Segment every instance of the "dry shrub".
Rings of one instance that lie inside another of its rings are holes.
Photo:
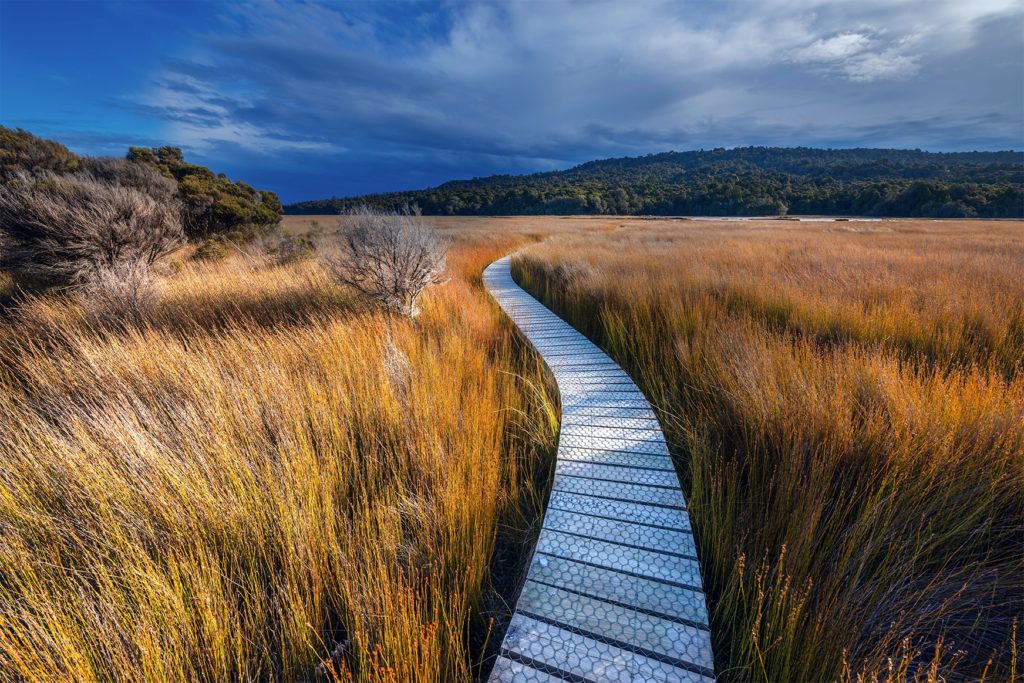
[[[179,244],[183,236],[179,207],[173,202],[158,200],[138,190],[83,176],[44,175],[37,177],[20,174],[0,187],[0,229],[2,233],[2,266],[17,275],[37,278],[63,286],[84,286],[96,278],[109,279],[114,274],[140,267],[149,267]]]
[[[97,181],[137,190],[160,202],[175,203],[178,192],[178,184],[174,179],[163,175],[148,165],[124,158],[114,157],[86,157],[80,160],[81,171]]]
[[[331,270],[339,281],[357,290],[386,309],[414,318],[419,312],[418,299],[427,286],[443,282],[446,268],[447,243],[432,225],[422,220],[417,210],[391,211],[363,208],[347,215],[340,234],[336,252],[326,258]]]
[[[156,305],[161,289],[161,284],[154,275],[151,267],[144,263],[130,261],[118,263],[114,267],[97,269],[91,278],[80,290],[80,298],[86,310],[97,320],[112,322],[141,322],[149,317]]]

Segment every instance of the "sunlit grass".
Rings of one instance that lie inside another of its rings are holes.
[[[556,432],[545,377],[535,358],[517,347],[497,310],[477,286],[479,268],[510,245],[462,242],[454,247],[452,281],[431,291],[415,323],[367,310],[352,294],[333,284],[314,260],[280,266],[257,254],[234,254],[225,262],[180,264],[166,279],[162,301],[142,325],[120,326],[93,319],[70,298],[47,296],[24,302],[0,328],[0,676],[14,680],[307,680],[318,677],[372,681],[467,680],[474,674],[493,617],[502,620],[501,598],[491,588],[490,567],[508,563],[538,517],[547,471],[542,455]]]
[[[707,224],[610,218],[438,219],[453,240],[451,281],[431,291],[416,322],[381,315],[335,284],[313,259],[282,265],[263,255],[233,250],[225,262],[181,261],[166,273],[161,301],[141,326],[98,320],[71,298],[49,295],[7,309],[0,334],[0,680],[467,680],[480,672],[485,642],[499,641],[529,535],[539,518],[557,415],[548,378],[480,288],[479,271],[497,256],[552,234],[516,263],[517,276],[622,361],[655,403],[686,483],[711,606],[718,675],[724,680],[1006,679],[1018,668],[1014,619],[1024,596],[1021,536],[1024,523],[1023,237],[1019,223]],[[0,274],[0,297],[18,296]]]
[[[513,264],[516,278],[595,339],[628,368],[656,405],[684,477],[708,591],[718,674],[725,680],[929,679],[1002,679],[1016,669],[1016,623],[1024,597],[1024,303],[1024,234],[1019,223],[880,223],[873,233],[836,229],[837,225],[695,224],[663,222],[535,246]]]

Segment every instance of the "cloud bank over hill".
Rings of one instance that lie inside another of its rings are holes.
[[[286,198],[420,187],[454,177],[560,168],[592,158],[677,149],[754,144],[918,147],[939,150],[1020,148],[1023,144],[1024,12],[1015,0],[858,2],[793,1],[696,3],[652,0],[641,2],[539,2],[411,4],[352,3],[338,6],[280,1],[218,9],[133,92],[119,94],[123,103],[161,124],[155,135],[199,153],[278,171]]]

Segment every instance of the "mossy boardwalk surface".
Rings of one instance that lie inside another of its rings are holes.
[[[558,383],[563,409],[555,478],[542,529],[523,588],[490,681],[671,681],[710,682],[714,678],[711,642],[702,583],[685,500],[660,427],[646,398],[624,371],[599,348],[516,285],[511,276],[509,256],[484,270],[484,283],[490,293],[545,360]]]

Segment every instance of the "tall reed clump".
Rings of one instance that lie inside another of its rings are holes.
[[[289,261],[237,254],[220,263],[190,262],[167,281],[164,295],[142,322],[96,323],[72,299],[51,295],[21,302],[0,325],[0,679],[25,681],[282,680],[468,680],[474,675],[495,605],[490,568],[515,561],[495,554],[496,541],[513,550],[520,548],[543,498],[546,467],[541,448],[553,441],[550,408],[539,362],[514,346],[497,310],[463,272],[425,295],[417,322],[373,312],[311,260]],[[455,252],[486,247],[460,244]]]
[[[831,231],[830,225],[660,223],[604,235],[536,246],[513,263],[516,278],[625,364],[657,407],[686,485],[711,609],[717,671],[723,680],[1001,680],[1020,675],[1017,644],[1024,593],[1024,285],[1024,237],[1018,224],[927,223],[879,225],[871,232]]]

